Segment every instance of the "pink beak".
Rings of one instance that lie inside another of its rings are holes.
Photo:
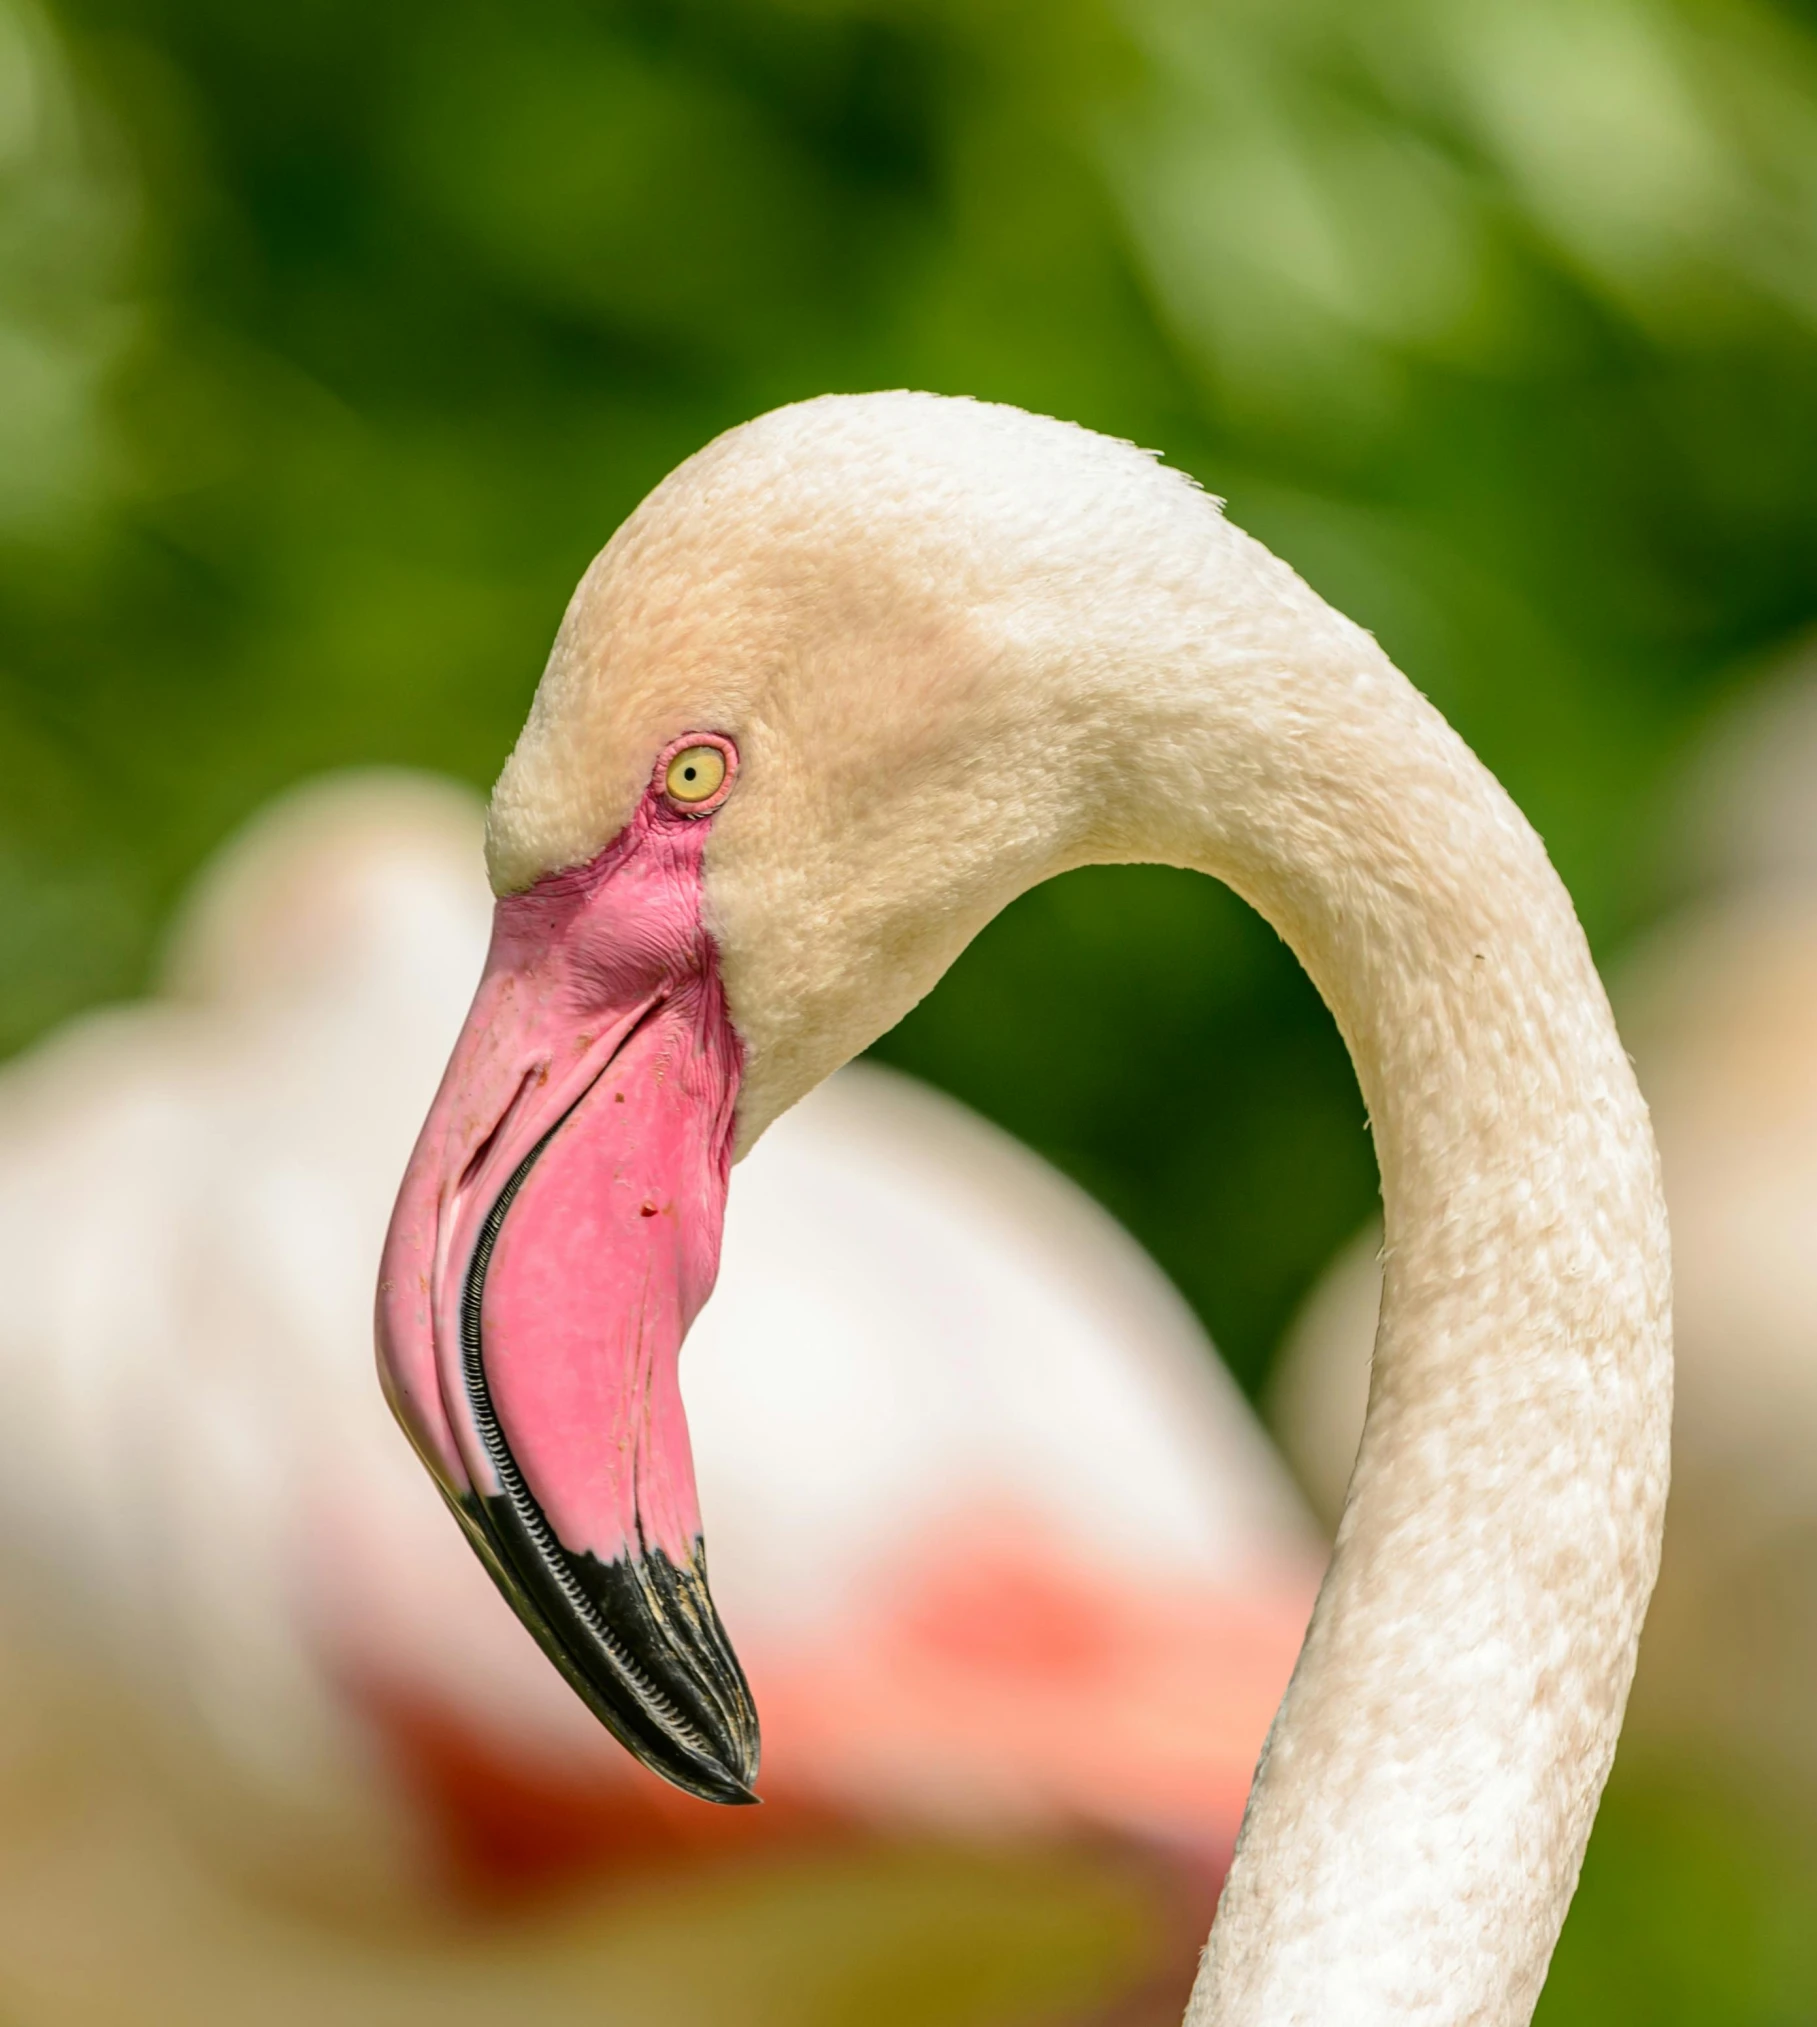
[[[680,809],[661,794],[660,775],[629,825],[596,859],[497,903],[491,948],[477,996],[406,1174],[385,1247],[378,1301],[379,1364],[393,1407],[500,1588],[581,1697],[635,1755],[681,1788],[716,1802],[749,1802],[758,1759],[757,1721],[748,1688],[708,1593],[692,1462],[676,1372],[681,1341],[716,1279],[742,1051],[726,1012],[714,945],[701,924],[701,865],[711,814]]]

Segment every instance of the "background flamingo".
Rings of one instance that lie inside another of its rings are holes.
[[[721,1289],[688,1353],[701,1475],[722,1546],[715,1577],[771,1720],[766,1809],[728,1814],[676,1795],[620,1753],[554,1678],[455,1536],[372,1385],[368,1296],[389,1191],[479,968],[489,913],[472,798],[421,777],[324,782],[283,802],[225,851],[186,904],[157,1001],[93,1017],[41,1047],[0,1081],[0,1226],[9,1296],[0,1349],[20,1444],[4,1484],[8,1835],[0,1843],[0,2004],[18,2021],[469,2020],[754,2021],[871,2017],[888,1989],[903,2018],[982,2019],[1187,1980],[1202,1896],[1224,1866],[1260,1738],[1296,1650],[1321,1558],[1295,1495],[1188,1312],[1129,1240],[1072,1187],[989,1126],[897,1075],[854,1069],[785,1123],[739,1176]],[[922,1965],[924,2009],[899,1992],[903,1952]],[[1139,1540],[1152,1589],[1113,1580]]]

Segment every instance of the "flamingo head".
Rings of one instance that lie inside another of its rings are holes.
[[[722,1803],[750,1800],[759,1739],[749,1692],[710,1598],[676,1361],[682,1338],[713,1285],[730,1162],[771,1120],[900,1017],[1009,898],[1053,872],[1091,858],[1167,856],[1179,842],[1128,815],[1169,805],[1155,778],[1179,759],[1127,705],[1141,690],[1128,603],[1231,533],[1207,500],[1130,448],[1005,409],[903,394],[821,401],[763,418],[712,445],[660,486],[587,572],[565,618],[526,728],[493,796],[487,849],[497,900],[492,946],[478,994],[404,1181],[385,1252],[378,1315],[382,1370],[393,1405],[488,1568],[569,1682],[635,1755],[682,1788]],[[1145,584],[1102,591],[1106,557],[1134,555]]]

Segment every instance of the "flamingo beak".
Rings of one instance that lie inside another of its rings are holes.
[[[676,1371],[681,1341],[715,1281],[741,1059],[699,910],[701,858],[710,820],[674,810],[653,793],[618,839],[591,863],[498,902],[487,970],[402,1186],[383,1257],[378,1307],[380,1370],[394,1409],[500,1589],[578,1694],[634,1755],[678,1787],[713,1802],[752,1802],[759,1732],[750,1693],[709,1594],[689,1442]]]

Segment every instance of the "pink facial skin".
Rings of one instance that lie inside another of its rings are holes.
[[[607,1562],[660,1549],[679,1568],[695,1554],[701,1524],[676,1372],[680,1343],[716,1278],[742,1051],[726,1012],[714,945],[701,924],[701,864],[713,812],[735,781],[736,750],[713,735],[691,735],[665,751],[631,823],[595,859],[497,903],[491,948],[475,1001],[407,1171],[384,1250],[377,1310],[381,1373],[395,1411],[449,1496],[493,1499],[504,1489],[475,1417],[463,1357],[463,1306],[480,1231],[521,1166],[544,1141],[497,1229],[479,1312],[486,1382],[504,1441],[563,1548]],[[694,807],[673,803],[661,784],[674,751],[704,742],[721,746],[729,766],[720,794]]]

